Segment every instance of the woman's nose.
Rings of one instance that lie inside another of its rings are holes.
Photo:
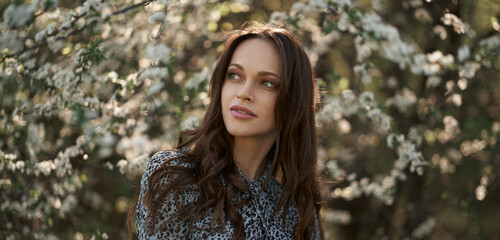
[[[241,87],[239,90],[239,92],[237,94],[237,98],[242,100],[244,101],[248,101],[253,102],[254,99],[253,94],[253,90],[249,80],[247,80]]]

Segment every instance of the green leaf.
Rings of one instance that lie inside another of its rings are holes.
[[[322,33],[326,35],[327,34],[328,34],[334,30],[335,30],[339,27],[337,27],[337,23],[328,23],[330,22],[327,23],[323,26]]]

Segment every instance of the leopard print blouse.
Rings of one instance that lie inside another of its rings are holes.
[[[283,225],[283,206],[278,212],[272,220],[271,218],[282,191],[282,185],[272,176],[268,182],[259,197],[257,197],[266,175],[270,168],[269,160],[265,172],[260,178],[253,180],[249,180],[239,171],[243,180],[249,187],[251,191],[253,199],[250,203],[238,209],[243,219],[246,239],[277,239],[284,240],[293,239],[293,229],[299,218],[299,213],[295,204],[290,205],[287,213],[285,225]],[[178,211],[175,205],[172,197],[169,199],[164,199],[157,215],[155,230],[153,234],[149,234],[147,230],[143,227],[148,214],[148,209],[139,201],[136,210],[136,219],[138,235],[138,239],[186,239],[221,240],[231,239],[234,232],[234,227],[231,222],[227,219],[225,231],[221,230],[217,231],[210,231],[211,215],[212,210],[207,211],[206,216],[194,223],[194,227],[189,228],[190,223],[175,219],[166,223],[166,220]],[[187,150],[184,149],[180,151],[160,151],[153,155],[142,177],[140,191],[139,199],[143,196],[148,186],[148,179],[152,173],[164,162],[173,157],[178,156]],[[199,196],[196,192],[187,192],[181,192],[181,205],[196,201]],[[240,201],[248,197],[248,193],[243,193],[235,196],[235,201]],[[319,232],[318,223],[316,217],[316,240],[319,240]],[[179,159],[174,159],[167,164],[174,165],[178,163]],[[184,167],[193,167],[186,163],[180,163]],[[159,183],[164,184],[169,180],[164,178]]]

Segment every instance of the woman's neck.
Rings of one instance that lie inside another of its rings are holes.
[[[275,140],[276,139],[270,138],[264,139],[252,138],[248,138],[234,137],[234,150],[233,148],[234,155],[234,160],[236,164],[242,172],[245,177],[250,180],[257,179],[264,173],[266,164],[266,158],[267,154],[273,145]]]

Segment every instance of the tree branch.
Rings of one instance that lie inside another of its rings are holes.
[[[124,13],[138,7],[147,5],[156,0],[146,0],[144,1],[124,8],[120,10],[114,12],[107,16],[103,19],[100,21],[105,21],[112,17],[113,16]],[[5,55],[2,57],[2,61],[5,61],[6,58],[10,58],[28,51],[44,46],[48,44],[47,40],[44,40],[43,42],[21,50],[17,52],[10,54]],[[89,26],[91,24],[87,24],[82,27],[83,28],[73,30],[68,34],[65,36],[61,36],[56,38],[56,41],[64,39],[76,33],[80,32]],[[71,27],[82,17],[83,17],[88,14],[86,13],[82,13],[82,14],[75,16],[73,20],[71,22]],[[51,34],[47,34],[47,36],[53,36],[57,35],[60,31],[64,29],[69,29],[67,28],[60,28],[62,29],[58,29]]]

